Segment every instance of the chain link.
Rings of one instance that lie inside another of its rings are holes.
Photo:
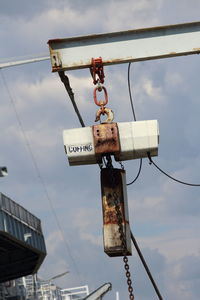
[[[124,170],[124,166],[122,162],[121,161],[117,162],[120,164],[122,170]]]
[[[131,274],[129,270],[130,269],[129,266],[128,262],[127,251],[125,235],[123,229],[123,221],[121,208],[120,204],[120,200],[116,192],[114,190],[113,195],[114,201],[117,219],[119,229],[118,227],[118,229],[123,250],[123,255],[124,255],[123,259],[125,272],[127,278],[127,282],[129,294],[129,298],[130,300],[134,300],[133,287],[132,288]],[[106,159],[107,159],[106,168],[110,169],[111,178],[113,189],[115,185],[115,177],[112,162],[111,156],[107,154]]]

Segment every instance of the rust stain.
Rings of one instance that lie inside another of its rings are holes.
[[[118,221],[116,211],[115,203],[116,199],[115,199],[117,194],[117,200],[119,204],[123,224],[128,223],[128,220],[125,219],[124,197],[123,192],[123,187],[121,175],[122,170],[118,169],[114,169],[113,171],[114,171],[115,182],[114,186],[110,175],[110,171],[106,169],[102,169],[101,173],[102,191],[102,197],[103,217],[103,221],[104,225],[111,224],[118,224]]]
[[[103,199],[103,221],[104,225],[113,224],[118,224],[118,222],[115,205],[114,202],[113,191],[108,192],[108,189],[106,192],[106,195],[104,195],[102,201]],[[122,216],[123,222],[122,222],[124,225],[125,221],[124,210],[124,206],[122,201],[120,201],[120,211]],[[120,195],[121,197],[121,192]]]
[[[200,48],[194,48],[191,50],[200,52]]]
[[[95,154],[98,156],[102,156],[103,154],[110,153],[119,153],[120,149],[120,145],[119,140],[117,123],[111,123],[107,124],[93,125],[93,134],[95,150]]]
[[[64,39],[60,38],[56,38],[58,39],[52,39],[48,40],[47,44],[51,45],[51,44],[55,43],[59,43],[64,41]]]
[[[52,72],[57,72],[62,70],[62,68],[58,66],[58,67],[56,66],[52,66]]]

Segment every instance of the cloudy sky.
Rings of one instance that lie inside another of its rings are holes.
[[[39,272],[39,276],[47,279],[69,269],[70,273],[55,283],[65,288],[88,284],[91,291],[106,282],[112,282],[113,290],[106,295],[105,299],[114,299],[117,290],[121,299],[127,299],[127,287],[121,258],[110,258],[103,252],[102,229],[102,219],[99,170],[97,166],[70,167],[64,152],[62,138],[63,129],[80,127],[79,123],[64,88],[57,74],[52,74],[49,61],[0,70],[1,107],[0,112],[1,140],[0,163],[8,167],[9,175],[0,182],[0,191],[30,210],[42,220],[48,255]],[[200,0],[106,0],[34,0],[0,0],[0,61],[15,60],[21,56],[44,54],[48,54],[47,40],[55,38],[60,38],[188,22],[199,21]],[[177,300],[200,300],[200,240],[199,236],[200,220],[200,207],[199,188],[180,185],[172,181],[160,173],[144,159],[141,175],[135,184],[128,187],[129,212],[131,227],[159,287],[164,299]],[[159,156],[153,159],[159,166],[172,175],[184,181],[200,183],[199,170],[200,166],[199,115],[200,108],[199,97],[200,80],[198,75],[199,71],[200,59],[198,55],[136,63],[131,65],[131,83],[136,113],[138,120],[158,119],[160,128]],[[109,94],[109,106],[115,111],[115,122],[133,121],[131,112],[127,84],[127,65],[105,66],[106,80],[105,84]],[[87,126],[94,125],[94,116],[97,109],[92,98],[93,86],[89,70],[77,70],[68,72],[78,106]],[[133,248],[133,256],[129,258],[135,298],[144,300],[157,299],[136,253]],[[129,161],[124,164],[127,172],[127,182],[131,181],[138,172],[139,161]]]

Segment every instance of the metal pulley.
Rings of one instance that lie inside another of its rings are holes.
[[[112,169],[107,168],[103,168],[101,171],[101,187],[102,199],[103,221],[103,229],[104,249],[105,253],[109,256],[119,256],[130,255],[132,254],[131,247],[131,239],[129,221],[128,210],[128,206],[126,186],[126,179],[125,170],[112,168]]]

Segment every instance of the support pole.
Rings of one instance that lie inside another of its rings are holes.
[[[145,269],[152,284],[154,288],[159,300],[163,300],[163,299],[157,286],[150,271],[141,251],[140,250],[140,249],[134,236],[131,231],[131,239],[135,247],[138,254]]]
[[[69,96],[72,103],[74,109],[78,117],[80,123],[82,127],[85,127],[85,125],[80,113],[77,106],[74,98],[74,94],[72,88],[71,88],[68,76],[67,77],[63,71],[60,71],[59,74],[60,78],[64,85]]]

